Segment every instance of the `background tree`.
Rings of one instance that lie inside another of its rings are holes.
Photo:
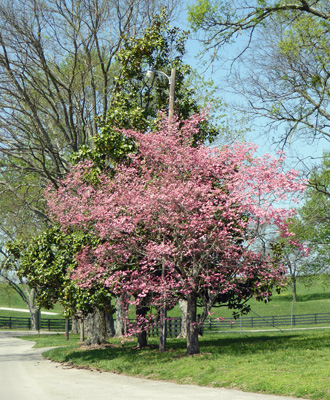
[[[95,314],[93,319],[90,315],[89,322],[94,324],[97,319],[97,329],[88,328],[87,344],[100,344],[105,342],[107,337],[106,331],[100,328],[106,326],[104,319],[107,313],[112,315],[113,311],[111,307],[111,297],[108,291],[103,287],[94,286],[93,289],[85,290],[76,285],[72,279],[71,274],[77,266],[75,255],[83,247],[87,245],[96,245],[97,239],[87,233],[83,234],[76,232],[62,232],[58,226],[54,225],[32,239],[26,248],[26,242],[16,241],[7,245],[10,255],[7,264],[11,272],[14,267],[20,282],[25,287],[30,287],[33,294],[33,300],[38,306],[50,309],[58,302],[62,305],[66,317],[72,316],[77,317],[82,321],[90,313]]]
[[[114,87],[114,78],[118,63],[115,57],[127,38],[133,35],[139,36],[144,29],[151,24],[153,15],[165,6],[169,15],[177,6],[175,1],[149,1],[145,0],[105,1],[86,0],[86,1],[64,0],[56,1],[23,0],[5,1],[0,4],[0,103],[1,107],[0,120],[1,137],[0,152],[1,172],[0,183],[2,191],[6,190],[18,198],[19,185],[9,179],[13,169],[20,175],[20,182],[25,182],[25,177],[34,174],[38,174],[40,192],[50,182],[56,185],[56,179],[64,175],[70,169],[70,155],[97,134],[96,116],[105,116],[109,107]],[[44,211],[38,202],[39,194],[34,202],[30,201],[25,203],[40,216],[45,218]]]
[[[299,216],[296,216],[288,221],[288,228],[294,238],[294,241],[291,236],[285,237],[275,236],[269,244],[268,251],[283,264],[286,270],[286,273],[289,278],[288,283],[292,289],[293,302],[297,302],[297,278],[302,277],[311,276],[314,272],[312,269],[310,264],[313,259],[313,254],[311,254],[310,241],[305,224]]]
[[[299,0],[295,1],[257,1],[253,2],[239,1],[235,2],[200,0],[190,9],[190,20],[195,29],[199,31],[206,50],[214,51],[211,56],[215,59],[222,54],[222,46],[236,42],[238,50],[236,54],[238,58],[244,53],[235,75],[231,82],[237,92],[246,100],[244,109],[254,117],[267,117],[268,128],[282,127],[283,133],[279,139],[283,143],[290,141],[294,135],[300,134],[304,139],[329,138],[329,114],[328,110],[329,96],[328,88],[329,74],[329,27],[330,19],[328,0],[314,1]]]
[[[330,238],[329,223],[330,219],[329,210],[330,193],[329,156],[326,152],[323,157],[322,164],[312,172],[310,179],[309,186],[305,194],[305,201],[299,213],[304,227],[303,234],[311,249],[311,256],[308,262],[308,270],[305,272],[313,277],[321,277],[328,281],[329,269],[329,252]]]
[[[113,2],[88,0],[84,1],[66,0],[55,1],[23,0],[5,1],[0,3],[0,106],[0,161],[1,243],[2,249],[8,240],[20,239],[23,230],[26,239],[43,230],[50,222],[45,212],[42,192],[50,182],[56,184],[57,178],[65,175],[70,168],[72,153],[77,151],[84,144],[90,144],[92,136],[98,133],[96,117],[106,115],[114,90],[114,77],[119,69],[116,55],[131,35],[139,36],[145,28],[152,24],[153,16],[165,5],[169,19],[173,10],[178,11],[176,1],[119,0]]]

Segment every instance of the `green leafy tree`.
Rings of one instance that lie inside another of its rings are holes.
[[[81,1],[71,0],[50,1],[32,0],[3,0],[0,5],[0,147],[0,245],[3,250],[7,241],[23,238],[27,240],[44,229],[50,222],[45,211],[42,193],[49,183],[56,185],[58,178],[65,176],[71,165],[71,155],[98,133],[97,116],[105,116],[110,104],[115,86],[114,79],[118,66],[116,55],[130,36],[139,37],[144,29],[152,24],[153,16],[166,6],[169,17],[178,6],[178,1],[120,0]],[[0,261],[5,264],[8,254],[4,250]],[[13,283],[17,281],[16,273],[6,274],[6,278],[14,277]]]
[[[183,62],[187,33],[171,26],[165,9],[160,15],[154,18],[152,26],[146,29],[142,37],[133,37],[127,39],[123,48],[117,53],[118,75],[115,79],[115,84],[110,106],[105,116],[99,116],[98,121],[100,129],[97,135],[93,136],[93,146],[83,146],[75,157],[75,161],[88,158],[93,160],[103,170],[110,162],[123,160],[128,152],[135,150],[132,142],[121,134],[118,129],[127,129],[134,128],[145,132],[156,128],[160,116],[159,112],[168,110],[170,84],[166,77],[159,75],[151,82],[147,81],[146,74],[148,70],[158,71],[170,76],[172,67],[176,69],[175,92],[175,116],[180,120],[184,119],[201,109],[200,95],[194,88],[190,79],[194,75],[191,67]],[[218,127],[207,122],[203,122],[195,136],[195,144],[207,141],[212,142],[219,133]]]
[[[21,285],[27,293],[27,287],[31,288],[29,293],[33,296],[33,306],[36,302],[37,309],[31,310],[31,305],[27,302],[31,313],[34,317],[31,321],[35,321],[35,314],[41,306],[50,310],[58,301],[63,307],[65,316],[78,316],[82,319],[90,313],[98,312],[97,317],[101,319],[97,328],[104,327],[104,317],[107,312],[112,314],[110,293],[101,286],[88,290],[78,287],[72,279],[71,274],[78,265],[74,255],[87,245],[92,246],[97,244],[97,239],[87,233],[83,234],[76,232],[62,232],[58,226],[54,225],[30,241],[28,247],[24,241],[17,241],[8,243],[7,247],[9,254],[6,265],[12,272],[14,268]],[[89,337],[90,344],[103,343],[106,339],[106,333],[104,329],[97,329],[90,333],[93,337]]]
[[[179,120],[199,109],[199,105],[194,96],[194,91],[185,84],[185,79],[190,73],[190,68],[182,62],[186,33],[170,27],[168,18],[165,13],[154,19],[152,26],[146,29],[142,37],[127,38],[123,50],[119,51],[116,56],[117,76],[110,107],[104,119],[102,115],[98,118],[99,131],[93,138],[93,144],[89,146],[84,146],[73,157],[74,161],[84,158],[92,159],[97,167],[85,178],[98,185],[97,172],[106,169],[115,161],[121,160],[130,152],[134,151],[133,143],[119,132],[118,128],[128,128],[139,127],[142,131],[146,131],[156,126],[159,118],[158,110],[165,109],[168,104],[168,81],[159,79],[151,84],[145,80],[145,74],[148,69],[154,69],[167,72],[174,66],[177,71],[176,89],[177,97],[176,110]],[[77,238],[57,233],[55,246],[54,231],[50,229],[40,237],[36,237],[28,247],[28,252],[19,260],[22,264],[20,271],[28,280],[31,286],[37,290],[37,298],[40,303],[48,307],[58,298],[63,303],[62,293],[67,292],[63,289],[67,284],[70,291],[71,281],[66,274],[70,269],[65,263],[59,265],[57,260],[53,261],[53,247],[63,256],[62,249],[72,246],[68,252],[70,260],[77,251],[77,246],[72,240]],[[212,140],[218,131],[210,125],[202,123],[194,141]],[[56,278],[49,280],[49,285],[54,288],[41,291],[40,277],[47,276],[50,263],[53,267]],[[107,298],[101,296],[97,302],[91,303],[101,308],[106,306]],[[47,247],[47,254],[43,253],[42,248],[38,247],[40,240]],[[36,253],[33,260],[30,255],[34,247]],[[79,308],[69,298],[72,304],[72,310]],[[90,238],[93,242],[93,237],[85,236],[84,241]]]
[[[300,214],[304,229],[304,234],[311,250],[312,256],[308,264],[308,271],[309,275],[322,277],[327,279],[329,272],[330,230],[330,214],[329,210],[330,200],[330,163],[329,154],[325,152],[322,163],[311,175],[308,188],[305,195],[305,202],[300,211]]]
[[[311,276],[311,269],[310,264],[313,259],[313,252],[311,255],[311,248],[309,247],[310,241],[307,233],[305,224],[300,217],[297,216],[290,219],[288,229],[294,236],[294,240],[290,237],[282,237],[276,236],[275,239],[270,242],[269,247],[270,252],[285,268],[289,278],[288,283],[291,287],[292,291],[293,301],[296,302],[298,298],[297,291],[297,278],[308,275]]]
[[[268,0],[259,0],[252,2],[240,0],[234,2],[214,0],[199,0],[190,8],[190,20],[192,25],[200,34],[206,50],[210,51],[213,58],[222,57],[222,47],[227,45],[232,46],[235,41],[235,49],[239,49],[236,55],[238,59],[241,55],[243,68],[238,67],[232,83],[236,91],[246,99],[247,106],[243,108],[253,117],[268,117],[267,126],[273,128],[281,126],[284,132],[280,139],[284,143],[290,141],[296,133],[305,138],[312,139],[330,136],[329,127],[330,114],[328,110],[329,98],[329,29],[330,20],[329,7],[330,3],[326,0],[315,1],[301,0],[286,1]]]

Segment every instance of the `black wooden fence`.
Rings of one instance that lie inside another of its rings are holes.
[[[204,322],[203,327],[203,331],[210,331],[234,329],[248,329],[272,327],[292,327],[308,325],[330,324],[330,313],[317,313],[313,314],[288,315],[272,316],[249,316],[251,317],[244,316],[238,319],[217,319],[211,318]]]
[[[330,324],[330,313],[316,313],[314,314],[288,315],[272,316],[251,316],[249,317],[245,316],[235,320],[228,318],[224,319],[210,318],[204,322],[200,329],[200,333],[221,331],[226,330],[249,329],[268,328],[272,327],[277,328],[291,327],[310,325]],[[181,318],[171,318],[167,320],[167,335],[171,337],[176,337],[180,333],[181,325]],[[155,326],[148,330],[150,336],[154,336],[158,335],[158,326]]]
[[[206,332],[214,332],[224,330],[229,330],[263,328],[273,327],[278,328],[292,326],[292,327],[310,325],[330,324],[330,313],[318,313],[314,314],[287,315],[275,316],[258,316],[242,317],[236,320],[227,318],[223,319],[209,318],[200,328],[201,333]],[[0,329],[31,329],[31,319],[22,317],[4,317],[0,316]],[[51,319],[41,318],[40,323],[40,329],[51,331],[65,331],[65,319]],[[167,318],[166,324],[167,328],[167,336],[172,337],[176,337],[180,334],[181,328],[181,318],[172,318]],[[158,336],[160,327],[158,323],[149,326],[148,331],[149,336]],[[71,319],[69,327],[71,328]]]
[[[0,329],[6,328],[11,329],[26,329],[31,330],[31,318],[25,317],[6,317],[0,316]],[[40,330],[57,331],[65,331],[65,319],[50,319],[40,318]],[[69,326],[71,330],[71,320]]]
[[[181,330],[181,318],[173,317],[169,318],[169,316],[166,320],[166,328],[167,336],[170,337],[176,337],[180,334]],[[151,337],[155,336],[159,336],[160,330],[163,328],[157,323],[153,324],[148,327],[148,335]]]

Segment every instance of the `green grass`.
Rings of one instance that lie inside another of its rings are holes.
[[[27,306],[17,292],[8,285],[4,284],[0,284],[0,307],[13,308],[27,309]],[[29,313],[16,312],[14,311],[0,310],[0,316],[23,317],[29,317]],[[57,315],[44,315],[44,318],[63,318],[62,307],[57,303],[53,309],[49,311],[54,312],[59,314]],[[42,308],[42,311],[47,311],[47,310]]]
[[[6,310],[0,310],[0,316],[3,317],[25,318],[29,318],[30,316],[31,315],[27,312],[23,312]],[[42,314],[42,319],[62,319],[64,318],[62,314],[50,315],[48,315]]]
[[[123,345],[117,340],[112,340],[110,347],[94,349],[79,348],[76,344],[78,337],[71,338],[70,346],[57,348],[46,352],[44,356],[56,361],[108,371],[153,379],[166,380],[183,384],[195,384],[205,386],[233,388],[251,392],[257,392],[314,399],[330,400],[330,389],[329,385],[330,371],[330,330],[317,332],[271,333],[258,333],[239,335],[206,336],[200,339],[201,355],[195,356],[186,356],[186,342],[182,339],[168,339],[168,350],[164,353],[160,353],[157,348],[157,339],[150,339],[148,348],[141,350],[136,349],[133,343],[129,342]],[[28,340],[37,340],[38,346],[55,346],[65,344],[64,337],[60,335],[53,335],[49,337],[27,337]]]
[[[320,280],[315,280],[311,286],[306,287],[301,280],[298,283],[298,302],[293,304],[293,314],[302,314],[325,313],[330,312],[330,292],[329,287],[323,287]],[[251,309],[256,313],[263,316],[276,315],[291,315],[292,293],[290,286],[280,294],[274,293],[271,301],[267,304],[253,300],[250,301]],[[22,308],[26,309],[26,305],[16,292],[7,286],[2,284],[0,287],[0,307]],[[222,307],[220,308],[215,308],[211,311],[214,312],[213,317],[219,317],[232,318],[232,311]],[[58,316],[43,316],[46,318],[63,318],[61,306],[58,303],[52,311],[60,313]],[[19,314],[0,310],[0,315],[5,316],[24,316],[25,314]],[[170,316],[180,316],[181,314],[179,307],[176,307],[167,314]]]
[[[149,347],[141,350],[135,349],[135,342],[128,342],[122,345],[119,340],[111,339],[111,343],[108,347],[92,349],[79,347],[77,336],[70,336],[70,341],[66,343],[63,335],[29,336],[27,340],[35,340],[38,347],[64,346],[46,352],[47,357],[56,361],[130,375],[171,381],[183,384],[194,384],[207,386],[233,388],[251,392],[257,392],[314,399],[330,400],[330,329],[325,329],[309,331],[262,332],[219,334],[208,334],[200,339],[201,355],[190,357],[186,356],[186,341],[182,339],[168,339],[168,350],[164,353],[158,352],[158,338],[149,339]],[[330,292],[322,286],[319,281],[315,281],[312,286],[306,287],[300,282],[298,286],[298,302],[293,305],[294,314],[308,314],[330,312]],[[251,301],[251,309],[260,315],[287,315],[291,313],[292,295],[290,288],[285,292],[273,295],[273,300],[267,304]],[[221,316],[231,318],[231,311],[221,308],[215,310],[214,317]],[[180,316],[180,310],[176,307],[169,315]]]
[[[302,280],[300,280],[297,285],[298,301],[293,304],[293,314],[303,314],[326,313],[330,312],[330,286],[323,286],[321,280],[314,280],[310,286],[305,286]],[[266,304],[255,300],[250,300],[251,310],[262,316],[283,315],[291,315],[292,299],[292,288],[289,286],[279,294],[275,292],[272,296],[271,301]],[[232,311],[224,307],[212,309],[213,314],[212,317],[219,317],[232,318]],[[168,316],[181,316],[179,307],[175,307],[173,310],[169,311]],[[253,316],[254,314],[250,312],[249,316]],[[201,315],[201,310],[199,312]]]
[[[75,335],[71,334],[69,335],[69,339],[67,342],[65,339],[65,334],[61,333],[58,333],[54,334],[43,334],[39,336],[40,335],[30,335],[22,338],[29,341],[31,341],[36,342],[34,346],[35,348],[39,348],[59,346],[67,346],[76,347],[79,343],[79,335]]]

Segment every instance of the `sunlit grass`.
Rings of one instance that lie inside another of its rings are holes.
[[[0,283],[0,307],[15,308],[27,310],[27,306],[23,300],[16,291],[7,284]],[[29,313],[18,312],[14,311],[0,310],[0,316],[23,317],[29,318]],[[45,318],[64,318],[62,313],[63,309],[60,304],[56,304],[53,309],[49,310],[50,311],[59,314],[55,315],[44,315]],[[42,311],[49,311],[47,310],[42,308]]]
[[[135,348],[135,343],[129,342],[122,345],[119,340],[111,340],[110,347],[94,349],[82,348],[75,346],[79,338],[74,337],[69,347],[57,348],[47,352],[46,356],[56,361],[130,375],[141,376],[152,379],[162,379],[179,383],[194,384],[207,386],[233,388],[253,392],[259,392],[314,399],[330,400],[330,330],[317,332],[271,333],[259,333],[236,335],[207,336],[200,339],[201,355],[186,357],[186,343],[184,339],[168,339],[168,350],[163,353],[158,352],[157,339],[150,339],[148,348],[141,350]],[[55,335],[51,337],[27,338],[31,340],[37,340],[39,344],[46,347],[65,344],[63,336]]]
[[[70,340],[66,341],[65,334],[61,333],[57,333],[55,334],[47,334],[35,335],[31,335],[24,337],[23,338],[23,339],[36,342],[37,343],[33,346],[36,348],[50,347],[59,346],[75,346],[79,344],[79,335],[75,335],[71,334],[69,335],[69,339]]]

